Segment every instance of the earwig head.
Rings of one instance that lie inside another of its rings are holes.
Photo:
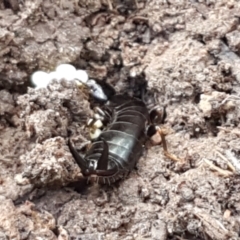
[[[113,87],[109,84],[105,82],[91,79],[89,79],[85,84],[84,82],[85,86],[86,86],[89,88],[91,96],[93,97],[93,99],[99,102],[106,102],[116,93]]]
[[[102,88],[99,84],[97,84],[95,80],[90,79],[90,80],[87,81],[86,85],[89,87],[91,95],[96,99],[102,101],[107,101],[108,99],[108,98],[104,92]]]

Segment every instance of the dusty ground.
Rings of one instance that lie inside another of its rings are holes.
[[[221,0],[191,1],[156,0],[142,1],[112,1],[113,10],[110,11],[107,1],[75,0],[68,1],[34,0],[16,1],[18,0],[0,1],[0,102],[0,127],[1,131],[0,156],[0,240],[35,239],[139,239],[199,239],[231,240],[240,238],[240,182],[238,174],[240,170],[240,142],[239,138],[240,102],[240,3],[236,1]],[[161,106],[165,106],[167,114],[164,125],[169,131],[167,138],[170,151],[185,161],[181,163],[173,162],[165,157],[160,146],[151,147],[140,160],[136,169],[123,181],[111,186],[88,186],[81,177],[80,170],[73,160],[66,143],[67,138],[70,133],[77,136],[80,144],[89,138],[84,126],[86,121],[92,114],[87,97],[71,83],[53,83],[46,89],[36,90],[28,87],[30,74],[38,69],[50,71],[61,63],[73,63],[77,68],[86,69],[91,77],[114,85],[118,92],[135,91],[146,79],[150,95],[155,97]],[[210,168],[209,164],[228,171],[228,176],[222,177]],[[228,164],[228,160],[234,164],[235,173],[231,174]]]

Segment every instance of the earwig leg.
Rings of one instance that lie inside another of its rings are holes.
[[[158,133],[160,134],[161,138],[164,151],[165,156],[174,161],[183,162],[185,161],[179,158],[173,154],[169,153],[167,146],[166,138],[165,137],[167,134],[166,130],[164,131],[165,130],[158,128],[160,127],[156,127]]]
[[[166,138],[165,136],[167,135],[167,131],[158,127],[154,125],[150,125],[147,130],[147,134],[151,139],[154,144],[160,144],[162,142],[164,152],[165,156],[174,161],[183,162],[185,161],[179,158],[173,154],[169,153],[167,146]],[[159,137],[160,134],[161,140]],[[158,138],[160,139],[157,139]]]
[[[167,146],[166,138],[165,136],[167,135],[167,131],[160,128],[160,127],[153,125],[151,125],[147,130],[147,135],[150,136],[153,141],[154,142],[160,144],[160,141],[162,141],[163,147],[164,152],[165,156],[174,161],[183,162],[185,161],[170,153],[169,152]],[[164,119],[166,116],[166,109],[163,107],[161,107],[161,108],[157,106],[150,111],[150,118],[152,122],[152,123],[156,124],[163,123]],[[158,139],[160,134],[161,140],[157,139],[157,137]]]
[[[95,113],[96,111],[98,115],[99,113],[99,117],[100,115],[103,119],[106,115],[105,113],[101,108],[97,107],[94,109]]]
[[[110,114],[106,111],[104,111],[98,107],[97,106],[94,110],[96,111],[96,113],[94,117],[97,119],[99,116],[99,120],[100,119],[103,121],[109,122],[111,118]]]

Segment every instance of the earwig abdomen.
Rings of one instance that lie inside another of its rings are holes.
[[[140,100],[123,95],[115,95],[107,104],[105,109],[110,117],[110,121],[108,125],[94,142],[84,158],[79,157],[76,161],[81,163],[79,165],[81,168],[83,175],[87,177],[93,175],[97,176],[99,182],[106,183],[113,182],[129,173],[134,167],[142,154],[144,145],[147,138],[145,131],[146,126],[149,121],[149,114],[147,108],[144,103]],[[73,148],[70,140],[69,142],[71,151],[76,159],[76,152]]]

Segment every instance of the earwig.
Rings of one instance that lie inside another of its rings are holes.
[[[92,175],[96,175],[99,182],[104,183],[106,182],[111,183],[127,175],[134,167],[142,154],[145,143],[147,139],[146,128],[147,124],[150,122],[148,110],[145,104],[140,100],[124,95],[114,95],[105,107],[106,115],[110,117],[108,126],[104,130],[97,139],[93,142],[91,147],[84,157],[81,157],[75,149],[70,139],[69,146],[71,152],[82,171],[82,173],[85,177],[89,177]]]
[[[165,133],[158,127],[151,124],[159,114],[158,109],[155,109],[149,113],[146,104],[142,100],[126,95],[116,95],[114,89],[110,86],[106,85],[102,85],[94,80],[90,80],[83,84],[85,84],[89,89],[91,94],[95,100],[106,103],[102,109],[100,109],[99,114],[104,116],[108,124],[94,141],[84,157],[83,157],[77,152],[70,138],[69,141],[69,148],[74,158],[82,171],[83,176],[90,178],[91,177],[95,177],[96,181],[100,183],[112,183],[127,176],[129,172],[133,169],[143,152],[145,144],[148,138],[156,133],[160,134],[163,143],[164,153],[167,157],[175,161],[182,161],[174,155],[168,152],[165,137]]]

